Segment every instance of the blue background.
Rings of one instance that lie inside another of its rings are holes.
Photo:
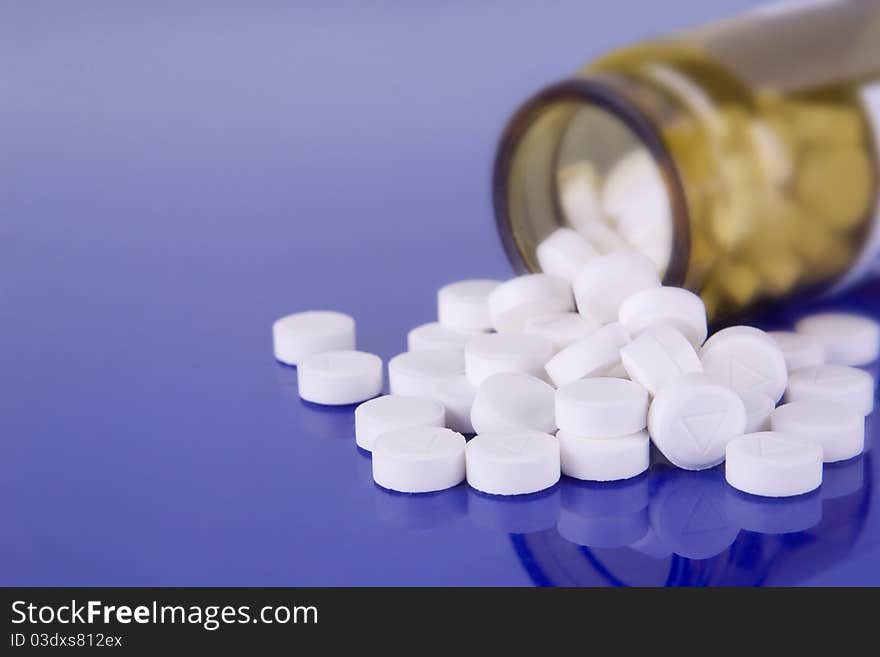
[[[472,276],[506,277],[511,273],[495,233],[488,192],[495,141],[509,113],[529,94],[609,48],[755,6],[747,1],[483,2],[188,3],[180,2],[3,2],[0,8],[0,585],[724,584],[880,584],[880,529],[870,454],[827,470],[822,492],[787,502],[762,502],[727,489],[721,469],[694,475],[656,464],[650,474],[620,485],[596,486],[565,481],[548,493],[512,503],[480,496],[463,487],[418,499],[384,492],[371,483],[369,459],[354,448],[352,409],[326,410],[300,402],[294,372],[272,360],[270,326],[275,317],[303,309],[332,307],[357,317],[360,347],[388,358],[405,348],[405,331],[434,317],[435,290],[446,282]],[[869,286],[837,302],[879,313],[875,287]]]

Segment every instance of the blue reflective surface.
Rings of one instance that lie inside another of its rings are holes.
[[[458,488],[428,496],[395,495],[372,485],[369,458],[354,446],[352,409],[324,409],[298,400],[295,373],[271,358],[270,324],[277,316],[305,308],[338,308],[357,317],[360,346],[387,358],[404,349],[406,330],[433,317],[436,287],[457,277],[510,275],[492,221],[488,190],[493,143],[509,111],[529,92],[611,46],[752,6],[751,2],[670,2],[657,7],[621,0],[597,20],[588,3],[471,3],[469,12],[382,2],[331,8],[249,3],[247,9],[219,3],[160,8],[153,3],[0,4],[0,57],[5,63],[0,100],[0,585],[293,585],[432,584],[517,585],[880,584],[880,521],[873,454],[826,468],[822,490],[795,500],[766,502],[729,490],[720,469],[698,474],[675,471],[658,458],[650,473],[628,482],[603,486],[567,481],[540,495],[507,501]],[[824,305],[856,308],[880,317],[879,285],[871,284]],[[805,308],[788,308],[760,318],[762,326],[779,327]]]

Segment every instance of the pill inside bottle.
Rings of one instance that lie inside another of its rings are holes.
[[[880,24],[880,4],[866,3],[810,3],[783,13],[760,12],[614,51],[583,67],[570,78],[548,86],[526,101],[511,119],[501,139],[495,165],[494,198],[498,228],[511,261],[521,271],[575,272],[592,258],[619,251],[638,251],[652,262],[665,286],[683,286],[701,295],[711,321],[738,315],[763,303],[839,287],[869,275],[880,258],[877,161],[880,149],[880,41],[871,35]]]

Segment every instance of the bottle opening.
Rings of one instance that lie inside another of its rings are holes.
[[[683,278],[687,231],[682,229],[680,198],[672,165],[654,129],[621,94],[594,80],[575,80],[548,88],[528,102],[512,120],[500,145],[495,173],[495,205],[500,234],[513,264],[520,271],[529,270],[568,275],[578,263],[596,254],[620,250],[635,250],[647,256],[655,265],[661,277],[676,284]]]

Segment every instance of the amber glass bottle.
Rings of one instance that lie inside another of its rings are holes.
[[[797,3],[786,2],[681,34],[615,51],[583,67],[571,78],[540,91],[516,112],[503,134],[496,161],[494,187],[496,216],[505,245],[518,270],[539,270],[536,249],[543,239],[560,227],[573,227],[601,252],[621,248],[638,249],[653,260],[667,284],[683,285],[701,293],[712,319],[735,315],[762,301],[846,284],[869,274],[880,259],[880,233],[878,217],[878,168],[880,129],[880,3],[876,0],[810,0]]]

